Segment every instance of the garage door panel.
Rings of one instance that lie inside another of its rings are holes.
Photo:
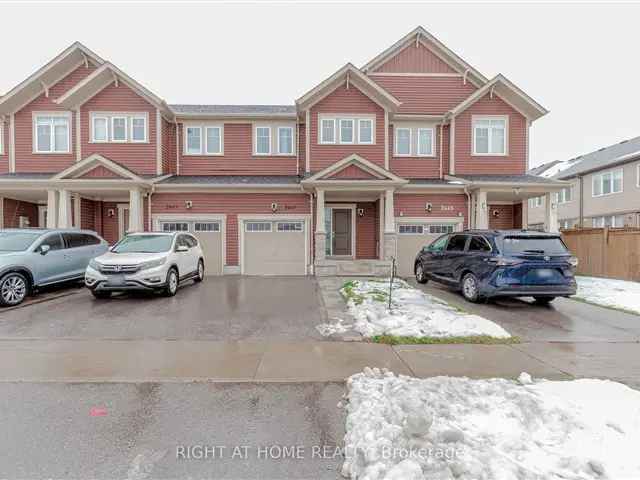
[[[399,234],[397,240],[397,267],[398,275],[405,277],[412,276],[414,273],[413,269],[415,258],[419,251],[425,246],[429,244],[439,236],[435,234]]]
[[[243,226],[243,273],[249,275],[306,275],[306,237],[304,223],[299,221],[271,222],[270,230],[265,231],[264,226],[254,225],[262,222],[247,221]],[[290,231],[296,227],[295,223],[299,223],[300,231]],[[280,222],[286,224],[278,226]],[[249,231],[253,229],[262,231]]]
[[[222,231],[222,222],[218,220],[196,219],[191,217],[187,219],[161,219],[158,221],[160,230],[170,232],[176,231],[187,232],[197,238],[203,252],[205,267],[205,275],[222,275],[223,271],[223,257],[224,239]]]
[[[198,240],[204,255],[205,267],[205,275],[221,275],[223,269],[222,260],[223,238],[221,233],[214,233],[194,232],[193,234]]]

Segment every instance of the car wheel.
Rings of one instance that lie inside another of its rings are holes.
[[[166,281],[166,285],[164,289],[163,294],[168,297],[174,296],[177,292],[179,283],[178,271],[174,268],[168,270]]]
[[[97,299],[107,299],[111,297],[112,293],[113,292],[107,291],[98,291],[94,290],[90,293]]]
[[[6,275],[0,280],[0,305],[5,306],[12,306],[20,304],[26,298],[29,288],[29,284],[27,278],[21,273],[14,272]]]
[[[535,303],[539,305],[547,305],[552,302],[555,298],[556,297],[550,296],[535,296],[534,299]]]
[[[480,298],[479,291],[479,287],[477,277],[472,273],[468,273],[463,276],[461,287],[462,294],[467,301],[474,302],[478,302]]]
[[[417,282],[421,284],[426,284],[428,280],[424,271],[424,269],[421,263],[418,263],[415,268],[415,277]]]
[[[204,277],[204,264],[203,260],[199,260],[198,264],[197,273],[197,274],[194,280],[195,282],[199,282],[203,281]]]

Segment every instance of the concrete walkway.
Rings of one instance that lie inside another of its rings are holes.
[[[524,370],[536,377],[559,379],[575,377],[594,377],[609,378],[640,386],[640,343],[527,343],[512,345],[420,345],[393,346],[357,342],[301,342],[279,343],[188,341],[37,340],[1,340],[0,345],[0,381],[53,382],[181,382],[198,381],[221,382],[314,382],[341,381],[366,367],[388,368],[396,373],[424,377],[441,375],[514,378]]]

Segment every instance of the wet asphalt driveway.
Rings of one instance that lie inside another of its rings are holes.
[[[97,300],[84,288],[66,290],[67,295],[13,309],[0,310],[0,338],[63,338],[96,339],[163,339],[236,341],[241,340],[281,340],[286,341],[323,339],[314,327],[323,321],[323,311],[320,306],[315,277],[253,277],[227,276],[223,277],[208,277],[201,283],[186,282],[175,297],[167,298],[155,295],[124,295],[105,300]]]

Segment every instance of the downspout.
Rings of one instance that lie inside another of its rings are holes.
[[[180,149],[180,141],[179,128],[179,124],[177,120],[176,121],[176,175],[180,176],[180,157],[179,153]]]
[[[579,211],[579,228],[584,228],[584,177],[580,174],[579,179],[580,194]]]
[[[443,180],[443,127],[443,123],[439,124],[440,136],[439,161],[439,178]]]
[[[148,194],[148,203],[147,207],[148,213],[148,231],[152,232],[153,230],[153,225],[151,213],[151,204],[152,196],[154,192],[155,188],[155,184],[151,184],[151,189]]]
[[[300,154],[299,147],[299,122],[296,114],[296,176],[300,176],[300,171],[299,152]]]
[[[474,225],[472,228],[471,221],[471,196],[469,192],[468,193],[468,188],[465,184],[464,189],[464,193],[466,194],[467,198],[467,217],[468,221],[467,221],[469,230],[470,229],[475,228],[475,222],[474,220]]]
[[[315,220],[314,211],[314,205],[313,192],[308,192],[310,200],[310,206],[311,218],[309,227],[311,231],[310,234],[310,261],[311,273],[315,274],[314,268],[315,262],[315,233],[314,224]]]

